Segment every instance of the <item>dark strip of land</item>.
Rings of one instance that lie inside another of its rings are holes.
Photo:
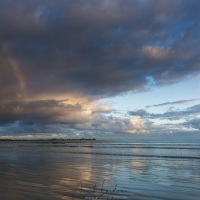
[[[96,141],[96,139],[94,138],[88,138],[72,139],[53,139],[55,138],[51,139],[1,139],[0,137],[0,142],[28,142],[43,143],[68,143],[77,142],[81,142]]]

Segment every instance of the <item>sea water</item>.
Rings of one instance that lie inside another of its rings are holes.
[[[48,142],[44,143],[26,142],[5,142],[0,143],[0,200],[18,200],[33,199],[37,200],[50,199],[54,200],[61,199],[65,200],[72,199],[149,199],[194,200],[200,199],[200,143],[196,142],[161,142],[137,141],[131,140],[127,141],[102,140],[96,141],[54,143]]]

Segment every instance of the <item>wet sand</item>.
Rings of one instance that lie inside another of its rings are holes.
[[[196,200],[200,198],[200,159],[179,158],[153,157],[127,156],[119,154],[119,146],[113,150],[117,154],[103,154],[106,148],[103,148],[101,154],[97,154],[98,148],[92,147],[90,143],[82,145],[78,143],[71,147],[61,145],[53,144],[43,145],[22,143],[13,145],[9,143],[0,143],[0,199],[5,200],[22,200],[28,199],[39,200],[37,199],[45,200],[50,199],[54,200],[61,199],[65,200],[72,199],[166,199],[185,199]],[[138,152],[142,155],[151,150],[143,148],[127,148],[129,152]],[[106,152],[114,153],[108,148]],[[154,148],[151,152],[155,152]]]

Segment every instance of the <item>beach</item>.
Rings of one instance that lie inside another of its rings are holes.
[[[200,143],[161,143],[125,141],[118,142],[114,141],[88,141],[82,142],[78,141],[72,142],[64,142],[53,143],[49,142],[43,143],[21,141],[15,142],[8,142],[0,142],[0,199],[5,200],[15,199],[16,200],[35,199],[54,200],[61,199],[65,200],[72,199],[161,199],[185,199],[196,200],[200,198]]]

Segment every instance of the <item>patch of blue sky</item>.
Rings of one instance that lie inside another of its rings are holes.
[[[157,125],[165,125],[167,126],[174,125],[172,126],[177,125],[185,122],[185,120],[183,119],[172,120],[164,119],[151,119],[151,121],[155,123]]]
[[[184,100],[197,99],[197,100],[182,104],[178,104],[170,105],[155,107],[150,107],[148,108],[148,112],[158,113],[162,113],[168,111],[170,107],[174,107],[176,109],[183,109],[188,107],[199,103],[200,93],[199,94],[200,86],[200,76],[195,76],[197,77],[189,78],[176,84],[166,86],[158,87],[152,87],[149,91],[141,93],[132,93],[130,92],[126,94],[119,96],[114,97],[106,98],[101,101],[102,103],[106,103],[114,109],[124,114],[125,113],[129,111],[141,109],[146,109],[146,106],[150,106],[152,105],[159,104],[167,102],[172,102]]]

